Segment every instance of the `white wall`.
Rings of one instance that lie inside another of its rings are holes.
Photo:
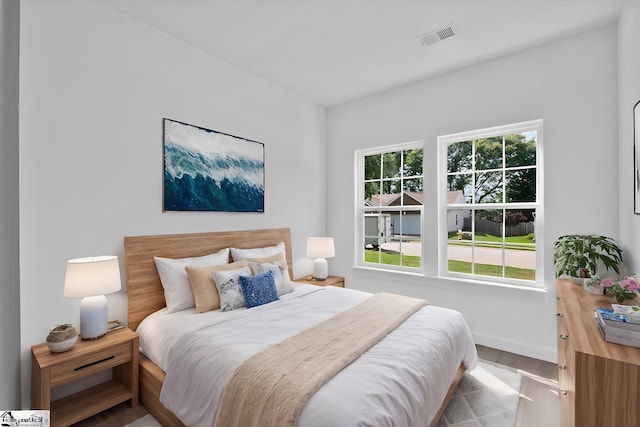
[[[20,316],[19,265],[18,254],[19,250],[18,171],[18,67],[19,45],[19,2],[4,0],[0,2],[0,98],[2,106],[2,115],[0,115],[0,300],[0,364],[0,376],[2,383],[0,390],[0,409],[20,408],[20,355],[19,351],[20,341],[20,331],[18,327]]]
[[[618,35],[619,41],[618,48],[619,56],[618,60],[619,72],[619,151],[618,155],[619,163],[619,205],[620,239],[627,256],[628,265],[627,272],[640,273],[640,251],[637,243],[640,239],[640,215],[634,215],[633,138],[633,107],[640,99],[640,80],[639,76],[640,68],[640,3],[633,0],[628,0],[625,5],[618,24]],[[635,131],[640,135],[640,130]]]
[[[538,238],[543,242],[545,292],[515,290],[471,284],[463,281],[375,272],[352,268],[354,260],[347,257],[334,258],[331,268],[334,273],[345,275],[347,286],[371,291],[388,290],[428,298],[432,303],[458,309],[464,313],[479,343],[547,360],[556,360],[555,284],[552,260],[552,243],[559,235],[571,233],[598,233],[618,238],[618,193],[611,190],[617,187],[617,65],[616,26],[611,25],[572,37],[528,49],[330,109],[327,120],[328,165],[332,168],[327,178],[328,197],[327,226],[329,234],[335,236],[336,253],[354,253],[354,187],[342,183],[354,181],[354,150],[418,140],[425,140],[425,242],[436,242],[436,137],[441,135],[536,119],[544,119],[544,234]],[[435,244],[427,244],[424,254],[429,271],[436,272],[437,254]]]
[[[324,234],[325,154],[326,111],[321,107],[194,48],[113,10],[107,2],[23,0],[21,15],[20,90],[20,240],[22,405],[29,406],[30,346],[44,341],[49,326],[62,321],[79,322],[79,300],[63,298],[63,284],[66,259],[112,253],[123,257],[123,236],[280,227],[291,227],[295,275],[309,274],[310,266],[303,261],[307,236]],[[163,116],[265,143],[266,163],[265,214],[205,213],[162,213],[162,121]],[[109,296],[109,318],[126,319],[126,288]]]

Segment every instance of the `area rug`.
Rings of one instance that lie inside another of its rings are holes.
[[[132,423],[126,425],[125,427],[162,427],[160,423],[150,414],[149,414],[137,420],[136,420]]]
[[[437,427],[515,427],[522,376],[510,368],[505,366],[493,364],[483,361],[479,361],[478,366],[472,371],[464,374]]]
[[[522,376],[510,368],[479,360],[478,366],[472,371],[464,374],[458,386],[437,426],[442,427],[515,427],[517,409],[520,392]],[[160,423],[150,414],[127,425],[126,427],[161,427]]]

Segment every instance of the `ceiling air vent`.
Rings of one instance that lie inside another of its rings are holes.
[[[448,25],[440,28],[429,32],[419,36],[418,37],[420,41],[423,45],[429,45],[451,37],[455,36],[455,29],[452,23]]]

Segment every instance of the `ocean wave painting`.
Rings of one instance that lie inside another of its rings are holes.
[[[241,212],[264,212],[264,144],[238,137],[164,118],[164,211],[218,211]]]

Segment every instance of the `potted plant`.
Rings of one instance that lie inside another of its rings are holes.
[[[618,304],[622,304],[627,300],[634,300],[637,296],[640,289],[640,282],[635,276],[630,276],[622,280],[618,280],[611,278],[606,278],[601,281],[601,286],[607,290],[607,293],[611,293],[614,297]]]
[[[599,235],[566,235],[558,238],[554,244],[554,264],[556,272],[556,278],[563,274],[573,277],[583,278],[588,278],[596,274],[599,265],[604,266],[605,270],[612,270],[620,275],[620,265],[622,262],[622,249],[616,244],[614,240],[608,237]]]

